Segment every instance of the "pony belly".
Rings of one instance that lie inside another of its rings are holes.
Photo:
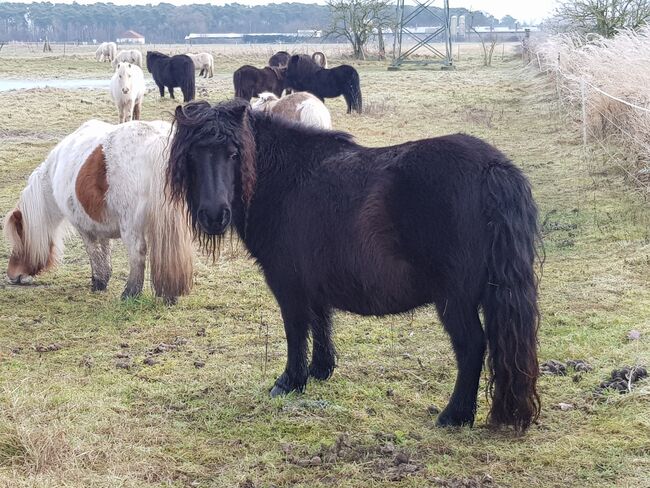
[[[365,289],[361,293],[352,291],[348,294],[338,296],[331,305],[335,308],[345,311],[364,316],[380,316],[398,314],[404,313],[419,307],[433,302],[433,298],[432,294],[426,293],[415,293],[413,289],[409,287],[410,292],[406,292],[404,287],[399,289],[395,288],[391,289],[384,286],[380,286],[373,289]]]
[[[331,287],[329,294],[332,301],[331,305],[338,309],[361,315],[379,316],[403,313],[433,301],[434,291],[430,285],[422,285],[426,280],[419,279],[419,275],[409,263],[396,259],[387,259],[381,262],[375,261],[357,269],[354,274],[330,281]]]

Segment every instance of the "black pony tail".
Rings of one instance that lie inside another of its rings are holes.
[[[539,235],[537,223],[537,211],[528,181],[519,169],[506,162],[494,162],[487,170],[484,200],[491,233],[491,247],[488,259],[488,282],[487,291],[482,301],[488,345],[488,363],[490,374],[489,392],[492,400],[489,421],[496,425],[511,425],[522,431],[538,418],[540,411],[540,399],[536,389],[536,384],[539,373],[537,354],[537,333],[539,322],[537,299],[538,280],[534,268],[538,259],[537,246]]]
[[[188,102],[195,99],[195,68],[193,62],[191,62],[186,64],[185,70],[186,72],[183,78],[184,82],[182,88],[181,86],[184,97],[184,102]]]
[[[353,67],[350,74],[349,85],[347,90],[345,91],[344,96],[348,105],[349,110],[353,110],[360,114],[362,113],[362,97],[360,85],[360,79],[357,71]]]

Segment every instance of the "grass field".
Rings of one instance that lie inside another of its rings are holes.
[[[543,415],[524,436],[485,427],[486,401],[481,393],[476,428],[437,430],[431,410],[444,407],[453,387],[455,368],[451,347],[431,307],[407,315],[374,319],[340,313],[335,316],[335,337],[340,357],[334,376],[326,383],[310,382],[306,394],[271,400],[267,392],[285,364],[285,342],[279,311],[257,268],[235,241],[216,264],[199,259],[194,292],[170,309],[152,298],[150,290],[140,299],[123,302],[118,299],[128,273],[122,244],[114,244],[114,275],[107,294],[89,292],[90,267],[78,237],[69,238],[63,265],[24,288],[0,284],[0,487],[321,487],[445,486],[650,487],[650,381],[640,381],[631,393],[594,396],[594,390],[615,366],[650,364],[650,217],[647,205],[629,187],[622,174],[608,166],[597,151],[584,151],[572,114],[562,113],[544,78],[514,58],[496,59],[493,68],[482,68],[476,51],[461,58],[457,71],[410,70],[388,73],[385,63],[359,63],[366,114],[346,115],[343,99],[328,101],[335,127],[353,133],[362,144],[377,146],[460,131],[480,136],[499,147],[523,168],[533,183],[543,225],[546,259],[542,278],[540,360],[588,360],[594,371],[573,375],[540,377]],[[116,122],[118,115],[106,91],[37,89],[19,92],[0,92],[0,213],[11,210],[27,178],[57,141],[90,117]],[[109,77],[108,66],[93,62],[89,51],[66,56],[7,50],[0,53],[0,77]],[[197,79],[198,96],[215,102],[232,96],[231,74],[242,63],[231,49],[216,58],[214,79]],[[150,91],[144,102],[143,119],[167,118],[177,104]],[[242,59],[262,66],[269,53],[247,50]],[[6,266],[9,250],[0,243],[0,267]],[[626,339],[632,328],[642,332],[639,340]]]

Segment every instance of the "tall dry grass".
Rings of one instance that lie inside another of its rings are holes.
[[[650,192],[650,89],[648,83],[650,76],[650,26],[639,31],[626,31],[609,40],[596,35],[563,34],[550,37],[533,47],[540,68],[555,79],[560,99],[581,109],[585,106],[585,127],[590,141],[595,143],[611,154],[612,148],[618,153],[609,158],[621,166],[629,176],[647,192]]]

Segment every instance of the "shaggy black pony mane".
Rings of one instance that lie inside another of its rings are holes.
[[[187,211],[194,235],[204,253],[215,259],[219,255],[223,236],[209,235],[204,233],[198,224],[195,210],[191,206],[191,199],[187,199],[187,190],[190,185],[186,156],[193,145],[218,145],[230,142],[239,149],[241,164],[241,195],[247,211],[254,197],[257,175],[257,164],[256,129],[258,122],[271,121],[278,131],[287,130],[297,131],[306,136],[326,135],[338,143],[356,144],[353,135],[342,131],[332,131],[303,125],[274,114],[252,111],[248,102],[239,98],[213,105],[206,101],[193,101],[177,108],[174,115],[172,125],[173,142],[170,147],[170,157],[167,172],[167,184],[171,199],[178,202],[188,200]],[[243,117],[239,120],[232,115],[239,111]],[[266,154],[265,158],[272,157]]]

